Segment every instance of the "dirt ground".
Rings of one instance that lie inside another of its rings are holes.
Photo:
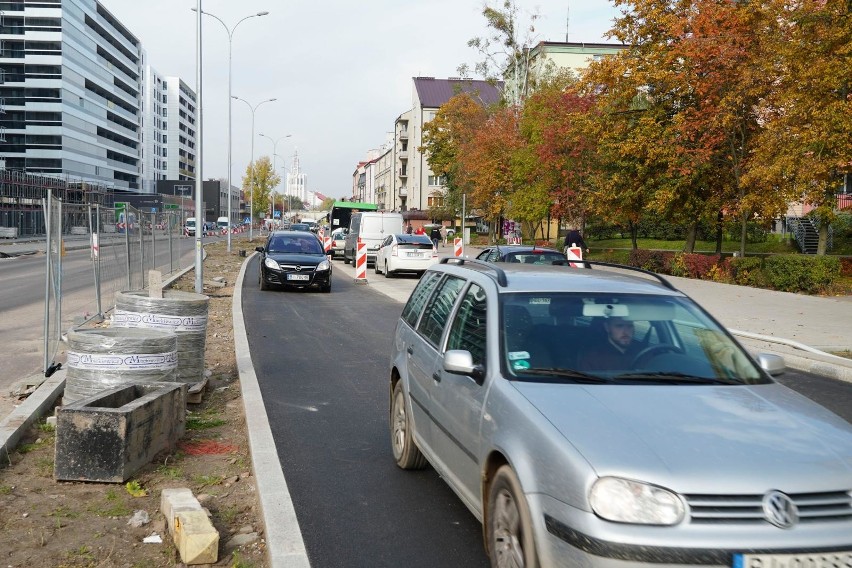
[[[188,405],[187,431],[175,450],[162,453],[132,476],[128,484],[54,481],[55,429],[42,420],[0,469],[0,567],[106,567],[137,568],[182,566],[181,559],[158,507],[162,488],[189,487],[209,513],[220,539],[217,565],[243,568],[268,566],[263,529],[251,466],[244,415],[234,351],[231,309],[234,284],[244,257],[237,256],[240,249],[249,249],[247,240],[232,239],[232,253],[227,253],[225,242],[206,245],[204,283],[221,276],[227,281],[224,289],[205,285],[205,294],[210,297],[207,330],[205,367],[210,371],[208,385],[200,403]],[[190,271],[174,284],[174,288],[194,292],[194,271]],[[129,522],[139,510],[147,512],[148,523],[135,528]],[[146,543],[142,540],[155,534],[162,538],[162,543]]]

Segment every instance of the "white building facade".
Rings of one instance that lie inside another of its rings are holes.
[[[307,175],[301,172],[298,151],[295,151],[293,159],[292,166],[286,175],[285,186],[285,191],[284,195],[294,197],[298,199],[303,203],[308,200],[307,189]]]
[[[139,40],[96,0],[64,0],[43,3],[4,2],[0,34],[0,163],[8,169],[59,175],[99,182],[108,186],[141,190],[141,119],[142,49]]]

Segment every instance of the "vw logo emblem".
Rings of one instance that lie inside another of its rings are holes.
[[[797,507],[790,497],[779,491],[774,490],[767,493],[763,499],[763,510],[766,520],[776,527],[786,529],[791,528],[798,522],[799,516]]]

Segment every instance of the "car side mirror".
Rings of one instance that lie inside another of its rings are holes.
[[[264,253],[264,247],[262,246],[258,246],[254,249],[258,252]]]
[[[786,371],[786,367],[785,360],[781,356],[772,354],[762,353],[757,355],[757,361],[760,367],[771,376],[778,376],[782,374]]]
[[[444,354],[443,363],[444,370],[451,373],[469,376],[478,384],[482,386],[485,375],[483,365],[475,365],[470,352],[466,350],[449,350]]]

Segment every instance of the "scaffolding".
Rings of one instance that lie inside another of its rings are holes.
[[[46,233],[42,202],[49,194],[67,204],[112,206],[114,201],[112,192],[108,186],[66,176],[55,176],[31,174],[15,170],[2,169],[0,173],[0,228],[7,229],[3,236],[40,236]]]

